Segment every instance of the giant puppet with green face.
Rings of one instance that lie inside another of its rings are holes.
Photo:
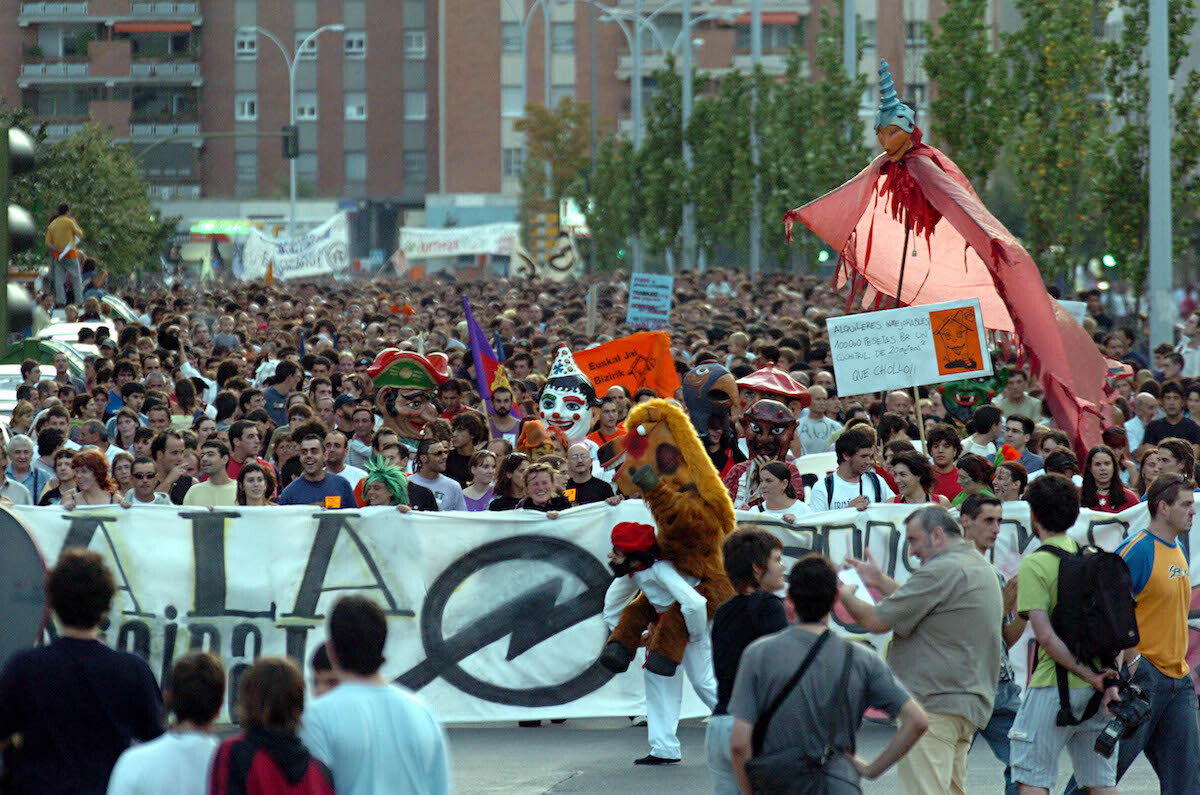
[[[599,406],[594,385],[578,367],[570,350],[563,346],[558,351],[538,402],[540,418],[547,427],[560,429],[572,444],[586,440],[593,421],[593,408]]]
[[[447,357],[442,353],[432,353],[428,357],[412,352],[390,348],[381,352],[367,371],[375,386],[376,407],[383,420],[383,426],[393,429],[406,447],[415,448],[426,425],[438,418],[439,410],[434,400],[438,386],[449,380]]]

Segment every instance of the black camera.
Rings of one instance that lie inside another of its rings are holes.
[[[1121,681],[1116,684],[1120,700],[1111,702],[1108,707],[1113,716],[1098,736],[1094,745],[1094,750],[1106,758],[1111,756],[1119,740],[1129,738],[1148,720],[1151,710],[1149,701],[1140,688],[1125,681]]]

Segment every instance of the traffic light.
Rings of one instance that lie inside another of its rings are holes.
[[[5,289],[0,291],[0,350],[8,347],[10,332],[30,326],[32,322],[32,300],[25,290],[17,285],[8,284],[8,268],[12,255],[29,250],[33,245],[37,231],[36,224],[31,214],[23,208],[9,203],[12,179],[16,175],[32,170],[34,165],[36,145],[32,138],[20,130],[0,127],[0,205],[7,210],[0,214],[0,259]]]
[[[282,154],[285,159],[296,159],[299,155],[298,126],[294,125],[285,125],[281,128],[282,138]]]

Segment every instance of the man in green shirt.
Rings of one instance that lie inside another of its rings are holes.
[[[1058,757],[1065,745],[1069,750],[1077,783],[1095,795],[1115,795],[1117,754],[1107,758],[1094,751],[1095,740],[1109,719],[1107,704],[1116,697],[1116,688],[1105,689],[1104,680],[1116,673],[1104,670],[1098,673],[1085,662],[1076,660],[1051,625],[1050,617],[1056,605],[1060,561],[1054,554],[1025,554],[1018,571],[1017,611],[1032,626],[1038,643],[1037,660],[1026,693],[1010,733],[1010,749],[1013,781],[1020,782],[1022,795],[1048,792],[1057,780]],[[1026,493],[1032,529],[1044,545],[1055,546],[1074,553],[1079,545],[1066,534],[1079,516],[1079,496],[1074,484],[1061,474],[1048,473],[1031,482]],[[1094,716],[1074,726],[1057,726],[1056,720],[1060,707],[1055,664],[1067,669],[1072,713],[1079,716],[1095,692],[1103,693],[1103,707]],[[1099,667],[1099,660],[1092,660],[1093,667]]]

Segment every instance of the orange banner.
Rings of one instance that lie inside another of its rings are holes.
[[[669,336],[663,332],[642,332],[575,353],[574,358],[578,366],[594,383],[597,396],[602,396],[614,385],[624,386],[632,396],[640,388],[653,388],[661,398],[673,397],[680,384],[671,354]]]

